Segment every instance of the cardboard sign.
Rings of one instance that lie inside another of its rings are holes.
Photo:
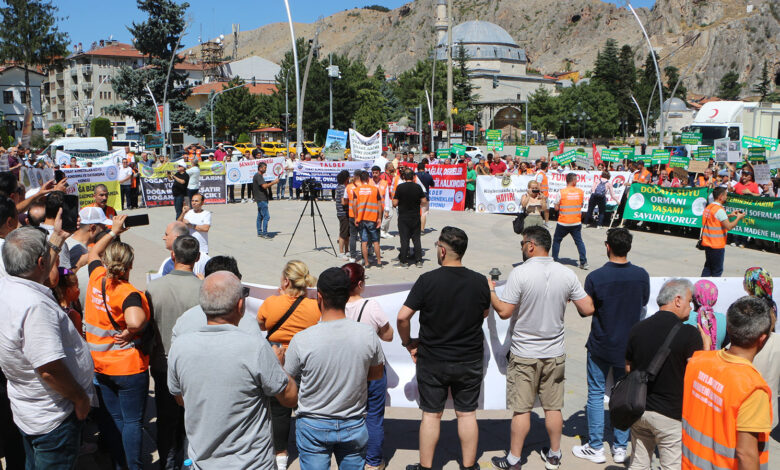
[[[771,182],[771,177],[770,168],[767,163],[753,163],[754,179],[757,184],[761,185],[770,184]]]
[[[709,164],[707,161],[699,160],[691,160],[688,164],[688,173],[704,173],[707,168],[708,168]]]

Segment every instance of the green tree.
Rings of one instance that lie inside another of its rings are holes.
[[[620,75],[617,42],[610,37],[606,42],[604,48],[598,52],[593,73],[593,78],[597,81],[603,83],[609,90],[618,85],[620,79]]]
[[[244,132],[242,132],[238,137],[236,141],[238,143],[247,143],[251,142],[251,140],[248,134]]]
[[[385,99],[377,88],[369,87],[358,90],[356,100],[360,104],[355,113],[356,130],[365,135],[369,135],[379,129],[387,129],[387,116],[385,112]]]
[[[25,74],[26,106],[32,110],[30,88],[29,69],[39,66],[49,65],[55,58],[67,55],[68,37],[67,33],[60,31],[56,23],[63,18],[56,17],[58,8],[49,1],[43,0],[4,0],[5,6],[0,8],[0,18],[2,22],[0,29],[0,63],[12,61],[24,66]]]
[[[743,84],[739,82],[739,74],[734,71],[730,71],[721,78],[717,96],[722,99],[727,100],[738,100]]]
[[[5,147],[9,147],[13,146],[15,141],[14,137],[9,134],[5,126],[0,126],[0,146]]]
[[[239,78],[236,78],[222,85],[223,90],[238,86],[238,88],[221,93],[214,103],[214,118],[215,134],[233,137],[251,130],[256,122],[259,115],[257,99],[250,93],[248,88],[244,86],[244,81]]]
[[[544,136],[557,131],[559,126],[559,119],[555,102],[556,98],[552,96],[546,88],[540,86],[537,90],[530,94],[528,98],[528,104],[529,120],[533,129],[541,131]]]
[[[112,148],[112,141],[113,131],[111,123],[109,119],[102,117],[98,117],[93,119],[90,123],[90,136],[95,137],[103,137],[106,139],[109,150]]]
[[[620,51],[618,62],[618,82],[613,94],[616,98],[619,110],[619,115],[625,118],[631,127],[635,127],[640,120],[638,112],[631,96],[636,94],[637,84],[637,71],[634,62],[634,52],[630,45],[623,45]]]
[[[112,86],[117,95],[124,103],[110,106],[108,111],[113,114],[130,116],[138,122],[142,132],[151,132],[155,127],[155,114],[154,103],[147,90],[147,84],[158,104],[162,105],[164,96],[169,105],[171,127],[183,126],[190,134],[202,135],[205,125],[202,116],[198,116],[193,109],[186,105],[185,100],[192,92],[186,80],[188,75],[173,68],[166,86],[166,80],[171,59],[175,65],[185,60],[177,53],[181,46],[180,41],[186,26],[184,16],[189,4],[185,3],[178,4],[171,0],[137,0],[138,9],[148,15],[145,21],[139,23],[133,22],[128,29],[133,36],[135,46],[146,58],[147,66],[142,68],[122,67],[116,77],[112,78]]]
[[[768,61],[764,60],[759,80],[757,84],[753,87],[751,91],[760,94],[760,102],[766,101],[767,97],[771,91],[771,80],[769,76],[767,62]]]
[[[61,137],[65,135],[65,129],[62,125],[58,124],[51,125],[48,129],[50,136],[55,137]]]
[[[653,53],[658,60],[657,52],[653,51],[648,53],[642,68],[639,74],[639,79],[637,84],[635,96],[647,121],[648,129],[654,127],[656,121],[660,115],[659,92],[657,85],[657,77],[653,60]],[[624,118],[627,116],[619,116]]]
[[[556,100],[556,113],[561,120],[569,119],[566,132],[568,136],[581,135],[587,137],[612,137],[617,132],[619,124],[619,108],[616,100],[605,85],[599,82],[593,82],[589,84],[583,84],[564,88]]]
[[[664,73],[666,77],[666,84],[664,92],[664,98],[668,99],[672,98],[671,94],[676,85],[677,87],[674,97],[679,98],[686,102],[687,98],[687,90],[682,81],[677,86],[678,80],[680,79],[679,68],[672,66],[668,66],[664,68]]]
[[[458,112],[453,117],[454,124],[459,125],[463,125],[474,122],[478,114],[478,109],[476,105],[477,96],[473,94],[473,88],[470,77],[467,63],[468,59],[468,55],[463,44],[460,44],[454,57],[456,68],[453,72],[453,103]]]

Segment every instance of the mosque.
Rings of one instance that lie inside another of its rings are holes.
[[[524,49],[519,46],[508,32],[496,24],[484,21],[468,21],[452,27],[453,57],[462,45],[468,57],[467,64],[474,89],[473,93],[478,96],[477,104],[483,108],[480,126],[486,128],[503,129],[504,140],[511,135],[520,135],[525,126],[525,117],[522,105],[530,94],[541,86],[546,88],[552,93],[556,93],[556,80],[545,78],[541,75],[528,75],[527,70],[528,60]],[[446,0],[438,0],[436,7],[436,18],[435,29],[437,37],[436,56],[438,60],[446,61],[448,43],[447,32],[448,20],[446,12]],[[494,88],[495,80],[498,80],[498,86]]]

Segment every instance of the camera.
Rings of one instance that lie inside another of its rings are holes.
[[[322,184],[313,178],[309,178],[304,180],[301,184],[301,188],[303,195],[304,200],[316,199],[319,193],[322,189]]]

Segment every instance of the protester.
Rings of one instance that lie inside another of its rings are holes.
[[[747,269],[744,276],[743,287],[748,296],[756,298],[766,303],[772,318],[772,327],[765,345],[754,358],[753,363],[769,386],[772,392],[771,397],[773,412],[772,427],[777,426],[778,422],[777,400],[780,383],[780,337],[776,334],[777,322],[777,306],[773,299],[773,278],[765,269],[758,267],[752,267]]]
[[[705,252],[705,262],[701,277],[720,277],[724,269],[726,238],[727,233],[736,226],[746,215],[744,211],[737,210],[727,215],[724,207],[727,197],[727,189],[718,187],[712,191],[713,201],[705,209],[702,215],[702,221],[701,244]],[[731,220],[729,215],[734,215],[735,219]]]
[[[294,180],[294,172],[295,164],[294,166],[296,156],[294,152],[292,152],[286,156],[284,166],[285,171],[284,175],[287,180],[287,185],[290,199],[293,199],[294,195],[293,178]]]
[[[237,327],[244,314],[245,301],[240,280],[231,272],[219,271],[207,277],[199,293],[198,301],[207,319],[207,325],[180,337],[170,351],[167,385],[177,402],[183,406],[188,444],[187,456],[199,468],[257,468],[269,470],[275,469],[267,397],[273,397],[285,406],[294,407],[297,401],[297,387],[295,381],[283,371],[270,345],[241,330]]]
[[[416,371],[422,415],[419,436],[420,464],[408,466],[407,470],[431,469],[439,434],[440,422],[448,394],[452,393],[461,445],[462,469],[479,469],[476,459],[478,434],[476,415],[483,374],[483,341],[482,324],[489,311],[490,293],[480,274],[465,267],[462,263],[468,244],[467,234],[459,228],[447,226],[442,229],[436,246],[438,263],[442,267],[419,276],[398,315],[397,325],[402,344],[409,352],[416,365]],[[411,338],[411,318],[420,311],[419,338]]]
[[[134,252],[130,246],[114,239],[126,230],[124,223],[127,216],[121,215],[114,218],[110,235],[102,238],[91,247],[88,256],[89,283],[86,296],[84,321],[87,341],[90,348],[95,368],[95,382],[100,402],[99,429],[109,447],[115,465],[126,466],[132,470],[143,468],[142,455],[142,428],[149,383],[148,369],[149,359],[142,336],[151,317],[148,303],[145,296],[128,281],[133,266]]]
[[[393,338],[393,330],[380,304],[372,299],[364,299],[362,295],[365,289],[365,269],[357,263],[348,263],[340,268],[350,277],[350,296],[345,308],[345,314],[347,318],[367,324],[373,328],[382,341],[391,342]],[[386,368],[382,378],[368,382],[368,395],[366,415],[366,423],[369,436],[367,446],[365,470],[378,470],[384,468],[385,464],[383,457],[384,433],[384,419],[387,388]]]
[[[133,171],[130,167],[127,159],[122,159],[122,167],[118,171],[117,179],[120,184],[121,205],[122,209],[131,209],[131,197],[130,193],[133,175]]]
[[[168,274],[174,269],[173,252],[173,242],[180,236],[189,234],[189,230],[186,224],[180,221],[175,221],[168,224],[162,238],[165,243],[165,249],[172,253],[163,262],[158,270],[158,275],[163,276]],[[200,278],[204,277],[205,267],[210,258],[207,254],[201,252],[197,261],[194,267],[194,274]]]
[[[356,207],[354,203],[355,196],[355,192],[361,184],[360,177],[363,171],[357,168],[354,173],[351,182],[345,186],[345,190],[344,199],[342,203],[347,206],[348,219],[349,223],[349,239],[348,243],[349,249],[349,256],[348,260],[351,262],[355,262],[358,257],[357,243],[358,243],[360,236],[358,226],[355,222]]]
[[[307,297],[306,289],[316,284],[316,278],[310,274],[308,267],[302,261],[294,260],[287,263],[283,269],[279,288],[280,294],[266,298],[258,310],[257,321],[262,331],[268,331],[267,339],[276,348],[286,350],[295,335],[319,322],[321,317],[320,310],[316,301]],[[287,466],[288,450],[288,439],[291,426],[291,417],[292,409],[282,404],[271,397],[269,406],[271,413],[274,446],[276,457],[277,470],[285,470]]]
[[[172,191],[172,195],[174,199],[175,215],[176,220],[178,220],[182,213],[185,199],[188,195],[188,188],[190,176],[186,170],[186,164],[184,161],[180,161],[177,165],[177,172],[173,174],[168,174],[169,179],[173,180]]]
[[[2,256],[7,275],[0,276],[0,290],[3,294],[3,300],[0,304],[0,321],[4,326],[0,339],[0,367],[5,375],[1,383],[7,384],[0,396],[10,401],[13,412],[13,424],[9,423],[10,414],[4,405],[1,435],[6,447],[6,466],[25,464],[19,446],[17,427],[21,432],[27,468],[71,468],[75,466],[81,440],[82,423],[90,410],[90,405],[96,403],[93,381],[93,365],[85,342],[66,314],[59,306],[46,284],[58,275],[56,254],[69,234],[61,229],[61,220],[58,216],[49,240],[40,229],[29,227],[18,228],[8,234],[2,247]]]
[[[385,166],[385,171],[381,176],[387,186],[387,196],[385,200],[384,215],[382,219],[381,230],[380,236],[383,238],[393,238],[389,233],[390,223],[392,219],[397,217],[397,209],[391,204],[394,197],[395,187],[397,186],[396,177],[396,170],[392,163],[388,162]]]
[[[331,455],[335,454],[340,468],[346,470],[360,470],[364,468],[368,433],[365,421],[368,381],[377,380],[383,375],[384,357],[376,331],[369,326],[346,318],[344,310],[349,296],[349,276],[339,268],[328,268],[321,274],[317,283],[317,302],[322,313],[322,321],[296,334],[291,341],[284,357],[284,367],[288,374],[300,380],[300,386],[296,416],[296,438],[301,467],[310,470],[326,470],[330,468]],[[338,375],[339,381],[333,380]]]
[[[256,223],[257,236],[264,239],[271,238],[268,233],[267,228],[270,217],[269,206],[268,208],[269,194],[272,187],[279,182],[279,178],[269,182],[265,182],[264,175],[267,168],[267,164],[262,162],[258,164],[257,171],[253,178],[252,185],[252,195],[257,205],[257,209],[258,213]]]
[[[476,187],[477,173],[474,168],[474,164],[473,161],[469,161],[467,165],[466,184],[466,195],[465,206],[467,211],[474,211],[475,207],[475,197]]]
[[[527,190],[521,198],[520,204],[526,215],[524,222],[524,227],[539,226],[547,226],[549,214],[547,197],[541,194],[539,183],[535,180],[530,180],[527,186]],[[541,218],[544,213],[545,219]]]
[[[598,208],[598,218],[595,222],[596,228],[603,226],[606,213],[607,200],[612,200],[619,202],[618,198],[615,196],[613,188],[610,182],[610,173],[607,171],[603,171],[600,176],[595,178],[588,204],[587,219],[591,224],[594,224],[594,209]]]
[[[521,245],[524,263],[512,270],[500,298],[495,292],[493,282],[489,279],[491,303],[498,316],[503,319],[513,318],[512,341],[507,369],[507,405],[513,412],[511,424],[511,444],[507,457],[493,457],[493,465],[500,469],[519,470],[524,441],[530,429],[530,412],[538,396],[545,413],[545,422],[551,445],[543,449],[541,456],[549,470],[558,469],[562,456],[560,445],[563,422],[561,411],[563,406],[565,357],[564,340],[564,316],[567,302],[572,301],[581,316],[593,315],[594,309],[593,300],[583,289],[574,273],[548,256],[552,238],[545,227],[534,226],[524,229]]]
[[[211,226],[212,214],[209,210],[203,210],[204,198],[203,194],[194,194],[191,199],[192,208],[184,211],[181,220],[185,223],[191,235],[199,242],[201,253],[209,254],[208,235]]]
[[[586,248],[581,236],[582,224],[582,214],[584,198],[584,191],[576,187],[577,177],[575,173],[567,173],[566,178],[567,186],[558,193],[555,197],[555,209],[559,214],[553,238],[552,257],[557,263],[561,242],[565,236],[571,235],[577,248],[579,256],[579,268],[585,270],[589,268],[586,255]]]
[[[772,327],[772,318],[766,303],[760,299],[743,297],[732,304],[727,311],[727,332],[731,343],[727,350],[696,352],[689,361],[685,372],[682,411],[682,469],[704,468],[743,469],[769,468],[768,444],[772,409],[770,388],[752,364],[753,359],[766,343]]]
[[[19,219],[15,204],[10,198],[0,195],[0,250],[2,248],[5,238],[19,226]],[[6,275],[4,264],[1,255],[0,258],[0,278]]]
[[[83,316],[80,310],[79,298],[80,292],[79,285],[76,273],[66,268],[58,268],[58,282],[52,289],[55,299],[72,322],[77,332],[83,336],[83,324],[82,320]]]
[[[61,191],[53,191],[46,196],[45,203],[45,216],[44,220],[39,226],[46,230],[50,236],[54,233],[54,223],[56,218],[64,206],[65,198],[65,193]],[[63,244],[59,253],[59,266],[65,268],[71,268],[70,250],[67,244]]]
[[[430,188],[435,186],[435,182],[433,178],[425,168],[425,162],[420,162],[417,166],[418,170],[416,174],[417,179],[423,186],[426,198],[422,205],[420,214],[421,226],[421,233],[425,233],[425,229],[427,220],[427,216],[429,212],[428,201],[430,201]]]
[[[631,249],[633,237],[626,228],[616,228],[608,231],[605,245],[609,262],[587,275],[583,289],[593,300],[595,309],[590,332],[586,345],[587,353],[587,376],[588,396],[586,412],[589,435],[588,443],[571,448],[575,456],[599,463],[605,463],[603,442],[604,430],[604,400],[608,375],[611,371],[616,382],[625,374],[625,357],[628,335],[632,327],[641,319],[650,294],[650,278],[646,270],[629,262],[627,256]],[[625,462],[629,431],[613,428],[614,444],[610,447],[615,464]]]
[[[492,175],[496,176],[497,175],[501,175],[507,170],[507,166],[502,159],[497,156],[494,158],[492,154],[488,154],[488,158],[490,171]]]
[[[194,156],[188,163],[189,167],[186,171],[189,177],[187,184],[187,205],[191,205],[191,200],[193,196],[199,192],[201,186],[200,181],[201,172],[199,166],[199,158]]]
[[[76,271],[87,264],[87,259],[88,247],[95,242],[95,238],[98,233],[106,229],[112,222],[99,207],[85,207],[79,211],[79,228],[66,241],[69,250],[71,270]]]
[[[422,257],[421,238],[420,206],[428,201],[424,191],[419,185],[414,182],[414,174],[411,170],[407,169],[402,172],[403,182],[395,188],[392,205],[398,209],[398,228],[400,241],[399,262],[396,266],[404,268],[410,266],[409,251],[409,241],[411,240],[414,246],[414,261],[419,268],[423,266]]]
[[[703,348],[709,349],[709,337],[701,334],[692,325],[682,324],[670,345],[670,353],[657,373],[647,385],[646,406],[644,413],[631,427],[632,454],[629,469],[634,470],[650,470],[653,453],[657,449],[662,470],[680,469],[682,428],[680,423],[683,407],[683,384],[687,363],[694,352]],[[655,299],[660,311],[633,326],[629,334],[625,358],[626,362],[626,372],[633,370],[647,370],[674,326],[688,320],[693,296],[693,287],[689,280],[677,278],[664,283]]]
[[[693,285],[693,308],[686,323],[695,327],[700,328],[702,332],[710,337],[710,350],[721,349],[724,345],[728,343],[726,332],[726,316],[720,312],[715,312],[713,308],[718,299],[718,290],[716,285],[711,281],[702,278]]]
[[[369,184],[369,176],[368,172],[362,172],[360,176],[361,185],[353,191],[353,198],[352,202],[354,209],[355,223],[360,233],[363,264],[365,268],[371,267],[368,256],[368,250],[369,244],[372,244],[376,261],[376,266],[382,268],[381,253],[379,241],[379,228],[381,225],[381,217],[383,213],[383,205],[382,196],[377,187]]]
[[[349,257],[348,248],[350,228],[349,227],[349,219],[346,208],[344,203],[346,186],[349,180],[349,174],[348,170],[341,170],[337,176],[337,187],[335,193],[334,200],[336,207],[336,213],[339,224],[339,236],[338,240],[339,250],[339,257],[345,259]]]

